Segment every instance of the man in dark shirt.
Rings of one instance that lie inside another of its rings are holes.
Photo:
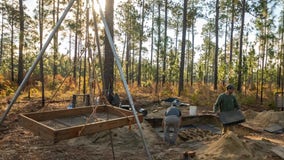
[[[176,141],[178,134],[179,129],[181,122],[181,111],[177,108],[175,107],[179,104],[174,101],[168,109],[166,110],[164,119],[163,123],[164,131],[164,141],[170,144],[170,145],[174,145],[176,142]],[[173,130],[173,134],[174,135],[170,136],[170,132],[172,128]]]
[[[230,111],[239,110],[239,106],[235,97],[233,94],[234,90],[234,86],[233,85],[229,85],[226,87],[227,91],[219,95],[214,105],[214,111],[216,114],[219,109],[220,111],[221,112],[225,112]]]
[[[239,110],[239,105],[234,95],[233,94],[234,90],[234,86],[230,84],[226,87],[227,91],[219,95],[213,107],[214,114],[215,113],[219,112],[217,111],[224,112],[235,111]],[[227,126],[223,126],[223,130],[222,133],[224,134],[228,129],[228,127]]]

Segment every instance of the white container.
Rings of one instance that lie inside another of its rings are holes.
[[[197,114],[197,106],[190,106],[189,109],[189,115],[192,116],[198,115]]]

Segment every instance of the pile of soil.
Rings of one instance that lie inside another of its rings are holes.
[[[243,112],[246,119],[245,124],[261,132],[255,132],[252,130],[247,130],[242,127],[234,126],[233,128],[233,132],[229,132],[224,135],[208,138],[202,139],[202,143],[207,145],[203,145],[196,150],[196,157],[193,159],[209,159],[218,160],[227,159],[232,160],[247,159],[256,160],[261,159],[268,160],[272,159],[274,160],[278,160],[282,159],[278,153],[278,155],[273,152],[273,148],[283,148],[284,144],[284,134],[276,134],[265,132],[264,128],[272,125],[273,124],[277,124],[284,127],[284,112],[274,111],[270,110],[266,111],[258,112],[251,110],[247,110]],[[192,138],[189,136],[195,133],[194,131],[188,131],[184,137]],[[211,137],[209,135],[205,137]],[[183,132],[180,133],[184,134]],[[250,136],[243,136],[248,135]]]
[[[232,132],[228,132],[219,139],[208,145],[208,148],[204,150],[204,155],[209,156],[213,159],[250,159],[252,158],[252,154],[250,149],[242,140],[237,137],[237,135]]]
[[[239,137],[234,133],[230,131],[217,140],[210,143],[206,146],[199,149],[198,149],[197,153],[198,157],[195,158],[198,159],[205,159],[220,160],[224,159],[229,160],[236,160],[243,159],[258,160],[260,159],[265,160],[269,160],[271,159],[276,160],[280,160],[281,158],[275,154],[271,153],[271,149],[276,146],[268,141],[262,140],[257,141],[243,138]]]
[[[256,112],[252,110],[243,111],[246,118],[246,123],[250,125],[251,126],[262,128],[264,128],[272,124],[277,124],[283,127],[284,127],[284,112],[276,111],[269,110],[269,111]]]

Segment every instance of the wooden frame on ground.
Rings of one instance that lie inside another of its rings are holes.
[[[120,127],[127,125],[136,124],[135,118],[132,111],[130,111],[116,107],[108,105],[101,105],[103,106],[89,107],[83,107],[65,110],[60,110],[43,112],[31,113],[20,114],[20,121],[22,126],[32,131],[36,135],[40,136],[46,139],[53,141],[54,143],[63,140],[86,135],[93,134],[98,132]],[[138,113],[138,118],[140,122],[143,122],[143,115]]]

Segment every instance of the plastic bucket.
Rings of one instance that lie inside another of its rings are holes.
[[[198,115],[197,114],[197,106],[190,106],[189,109],[189,115],[192,116]]]
[[[120,105],[121,108],[128,110],[130,110],[131,106],[130,108],[130,105]]]

